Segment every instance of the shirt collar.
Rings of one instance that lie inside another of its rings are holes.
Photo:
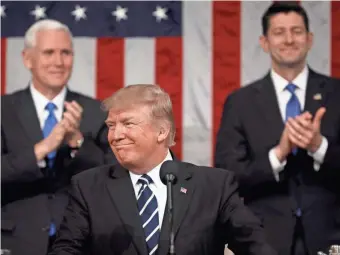
[[[285,79],[272,69],[271,70],[271,75],[274,85],[276,91],[281,92],[285,90],[286,86],[290,83],[294,84],[295,85],[301,90],[306,90],[309,71],[309,70],[307,66],[304,67],[304,68],[292,82],[290,82]]]
[[[158,188],[165,184],[163,184],[160,178],[160,169],[163,162],[169,160],[173,160],[171,154],[169,150],[164,160],[158,165],[146,174],[149,175],[151,177],[154,183],[157,188]],[[135,186],[137,184],[138,180],[142,175],[140,175],[133,173],[129,171],[130,177],[132,181],[133,186]]]
[[[66,97],[67,90],[66,86],[60,91],[58,95],[51,100],[51,101],[48,99],[33,86],[33,83],[31,83],[29,87],[34,102],[38,110],[44,110],[47,103],[51,102],[55,104],[58,110],[59,109],[63,109],[63,105]]]

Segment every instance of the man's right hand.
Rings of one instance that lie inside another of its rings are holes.
[[[289,138],[288,133],[288,128],[289,127],[285,126],[284,130],[281,136],[279,144],[275,147],[275,153],[278,159],[281,163],[285,160],[294,147]]]
[[[42,160],[51,152],[55,150],[60,146],[64,139],[66,132],[65,123],[63,122],[67,121],[63,119],[58,123],[56,125],[51,132],[48,137],[47,137],[38,143],[34,145],[34,150],[36,157],[37,161],[41,161]]]

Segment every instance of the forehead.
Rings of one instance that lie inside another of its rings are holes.
[[[36,37],[36,46],[46,48],[44,47],[55,48],[72,48],[72,42],[70,34],[65,31],[61,29],[54,29],[52,30],[41,30],[37,32]]]
[[[304,21],[302,16],[295,12],[290,12],[286,13],[279,13],[275,15],[272,16],[269,21],[271,21],[269,23],[271,28],[282,27],[288,27],[305,26]]]
[[[108,116],[107,120],[112,121],[122,120],[127,119],[141,119],[146,118],[150,116],[150,107],[146,106],[142,106],[140,105],[138,106],[133,106],[128,108],[122,109],[113,109],[109,110]]]

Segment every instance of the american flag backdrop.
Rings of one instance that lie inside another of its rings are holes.
[[[29,1],[19,2],[1,1],[1,94],[10,93],[28,85],[30,74],[23,66],[21,58],[24,32],[35,20],[46,18],[56,19],[67,24],[74,36],[75,57],[74,70],[69,85],[71,89],[99,99],[105,98],[118,89],[129,84],[142,83],[157,83],[171,95],[173,103],[177,129],[176,144],[173,149],[176,155],[183,160],[201,165],[211,165],[216,135],[219,125],[223,102],[230,92],[264,75],[270,67],[270,59],[261,49],[258,42],[261,31],[261,16],[271,2],[259,1],[230,1],[226,2],[216,1],[171,1],[133,2],[127,1],[57,2]],[[311,29],[315,34],[315,42],[308,58],[310,66],[317,71],[329,75],[340,77],[340,2],[330,1],[301,1],[310,16]]]

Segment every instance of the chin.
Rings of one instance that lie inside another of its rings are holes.
[[[304,62],[304,59],[298,58],[283,58],[279,61],[276,62],[281,66],[286,67],[291,67],[289,68],[299,66]]]

